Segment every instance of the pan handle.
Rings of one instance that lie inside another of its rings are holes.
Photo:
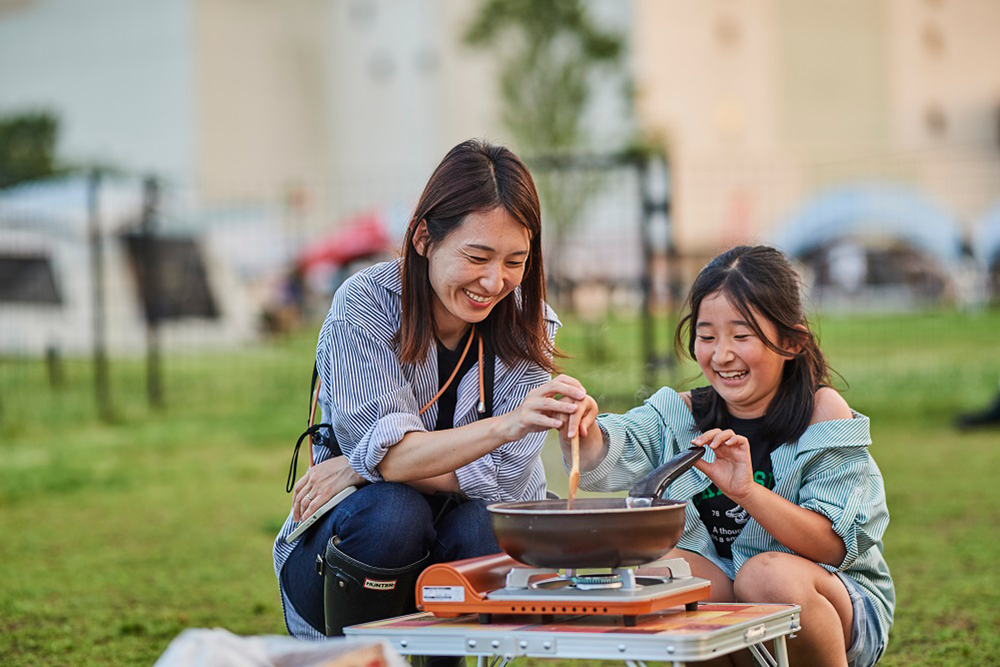
[[[695,462],[703,456],[705,451],[703,447],[693,447],[671,459],[651,472],[632,487],[629,492],[629,497],[660,498],[670,484],[693,466]]]

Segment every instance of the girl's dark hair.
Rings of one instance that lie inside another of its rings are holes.
[[[545,322],[545,287],[541,240],[541,218],[539,198],[531,175],[519,158],[507,148],[479,140],[468,140],[451,149],[430,177],[411,217],[402,247],[402,314],[400,332],[401,360],[405,363],[416,363],[425,359],[434,332],[432,303],[433,297],[428,274],[428,260],[414,248],[413,239],[419,222],[425,221],[431,245],[439,243],[462,225],[469,214],[487,212],[500,207],[529,231],[530,247],[522,281],[516,291],[498,303],[477,329],[487,346],[509,367],[522,360],[534,363],[551,372],[555,370],[553,358],[558,353],[548,338]]]
[[[700,306],[705,297],[718,293],[724,295],[765,345],[788,360],[784,366],[779,388],[764,416],[762,435],[775,444],[796,441],[809,426],[813,413],[816,390],[830,382],[830,371],[809,325],[802,302],[800,277],[788,259],[780,250],[760,245],[735,247],[718,256],[702,269],[693,283],[685,305],[686,314],[679,322],[674,336],[678,353],[683,353],[685,340],[687,354],[695,360],[696,325]],[[728,428],[729,416],[724,400],[712,387],[701,393],[695,410],[697,426],[702,431],[714,428]],[[768,340],[757,318],[763,317],[777,328],[778,341]],[[785,352],[779,345],[798,350],[793,353]]]

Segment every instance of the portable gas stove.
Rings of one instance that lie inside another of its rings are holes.
[[[467,614],[479,614],[480,623],[490,623],[494,614],[533,615],[621,615],[626,626],[635,626],[636,617],[684,604],[689,612],[710,595],[710,581],[691,576],[689,564],[681,558],[658,561],[650,566],[669,569],[670,576],[637,575],[632,568],[616,568],[601,572],[578,573],[572,570],[541,569],[525,566],[505,554],[493,555],[433,565],[424,570],[417,581],[416,598],[418,609],[446,618]]]

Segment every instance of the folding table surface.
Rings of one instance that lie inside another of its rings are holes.
[[[349,627],[344,631],[349,637],[384,638],[403,655],[466,655],[482,659],[495,658],[501,665],[519,656],[543,658],[622,660],[628,662],[652,660],[678,664],[705,660],[749,647],[763,664],[775,664],[760,644],[774,638],[777,665],[787,665],[785,636],[800,630],[798,605],[699,603],[696,611],[686,611],[681,607],[638,617],[635,627],[625,627],[621,616],[560,616],[553,620],[535,616],[494,616],[492,624],[480,624],[478,615],[471,614],[449,619],[436,617],[429,613],[418,613]]]

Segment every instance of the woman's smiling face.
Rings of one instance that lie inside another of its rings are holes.
[[[428,275],[434,297],[434,317],[436,332],[442,343],[451,348],[456,345],[470,325],[485,320],[496,304],[512,292],[522,281],[530,247],[529,231],[514,219],[502,206],[488,211],[470,213],[461,225],[436,244],[428,244],[425,224],[423,230],[418,229],[413,242],[418,252],[428,259]]]
[[[758,337],[750,325],[722,292],[715,292],[703,299],[699,307],[695,324],[695,357],[706,378],[726,403],[729,413],[735,417],[745,419],[763,416],[778,390],[785,362],[788,358],[777,353]],[[755,318],[768,340],[785,350],[784,346],[777,338],[777,329],[769,320],[754,311]]]

